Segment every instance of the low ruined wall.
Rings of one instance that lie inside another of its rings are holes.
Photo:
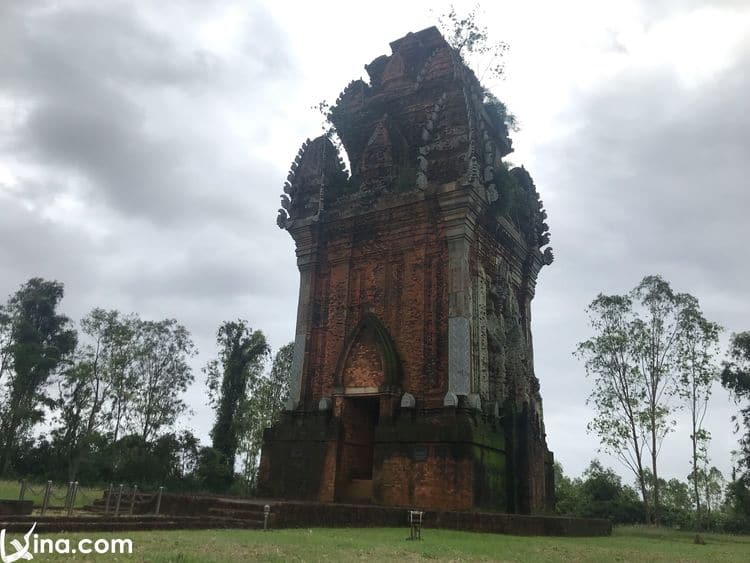
[[[31,514],[33,507],[33,501],[29,500],[19,501],[21,500],[0,500],[0,515],[5,516],[18,516]]]
[[[450,512],[429,511],[424,514],[423,527],[427,529],[432,528],[442,528],[464,531],[497,533],[517,535],[560,536],[602,536],[611,534],[612,526],[610,520],[586,518],[570,518],[540,515],[520,515],[484,512],[462,511]],[[309,527],[408,527],[407,509],[398,508],[356,505],[312,503],[291,503],[285,502],[273,507],[276,517],[275,525],[280,528]]]

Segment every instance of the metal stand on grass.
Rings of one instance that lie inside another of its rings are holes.
[[[419,511],[409,510],[410,534],[410,540],[421,540],[421,532],[422,522],[424,511]]]
[[[268,531],[268,525],[270,513],[270,505],[266,504],[263,511],[264,513],[264,525],[263,529],[264,531]]]

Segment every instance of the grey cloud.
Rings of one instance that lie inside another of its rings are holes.
[[[750,87],[750,80],[744,70],[750,63],[750,46],[745,46],[728,69],[696,87],[685,84],[667,68],[625,71],[591,93],[580,96],[570,108],[565,121],[575,125],[567,137],[537,147],[535,177],[547,207],[557,260],[542,272],[534,306],[536,368],[541,379],[551,444],[558,449],[576,474],[590,458],[580,459],[574,453],[579,447],[571,441],[571,411],[580,415],[574,440],[580,440],[590,415],[580,408],[590,387],[582,366],[571,356],[576,344],[590,335],[584,308],[599,293],[625,293],[648,273],[663,273],[676,290],[690,292],[700,299],[706,315],[732,331],[747,329],[750,310],[746,297],[749,268],[746,245],[750,230],[747,217],[750,201],[746,178],[750,177],[750,115],[746,94]],[[709,426],[714,434],[714,461],[726,470],[731,444],[729,417],[733,409],[717,384]],[[667,474],[685,478],[687,431],[669,437],[662,458]],[[594,436],[584,440],[590,450],[597,448]]]
[[[231,139],[231,133],[215,118],[223,112],[222,104],[262,106],[277,82],[292,68],[279,27],[262,10],[255,10],[245,23],[249,37],[240,60],[225,60],[155,32],[131,6],[124,4],[23,11],[8,9],[3,30],[9,32],[0,42],[0,54],[9,62],[0,73],[0,92],[28,107],[28,118],[3,143],[22,158],[55,165],[61,173],[74,172],[88,180],[95,197],[126,214],[142,216],[157,224],[210,219],[214,217],[252,216],[252,206],[241,187],[248,177],[217,177],[208,158]],[[192,122],[214,122],[214,126],[193,127]],[[250,169],[257,170],[263,167],[247,158]],[[261,128],[253,137],[260,143],[265,131]],[[234,173],[245,173],[248,167],[235,166]],[[255,176],[256,181],[269,181],[270,176]]]

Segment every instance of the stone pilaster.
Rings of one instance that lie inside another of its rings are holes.
[[[310,335],[313,292],[317,262],[317,247],[313,231],[315,225],[309,224],[290,230],[297,247],[297,261],[300,274],[300,284],[294,345],[290,379],[290,390],[286,408],[290,410],[296,409],[301,400],[302,380],[304,371],[308,340]]]
[[[451,183],[441,187],[438,194],[438,199],[446,228],[446,234],[448,249],[448,282],[449,300],[448,323],[448,392],[457,395],[467,395],[472,392],[472,344],[471,337],[473,312],[472,303],[472,282],[469,261],[470,252],[475,234],[475,224],[481,202],[476,186]]]

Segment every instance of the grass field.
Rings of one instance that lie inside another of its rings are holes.
[[[704,538],[708,545],[694,545],[692,533],[635,527],[616,528],[612,537],[577,538],[521,537],[424,529],[422,541],[406,541],[407,529],[304,529],[264,532],[231,530],[148,532],[93,534],[94,538],[133,538],[134,555],[36,555],[34,561],[74,561],[207,562],[255,560],[270,561],[416,561],[428,560],[449,561],[509,561],[528,562],[545,561],[598,562],[664,562],[678,561],[747,562],[750,558],[750,537],[707,534]],[[87,536],[71,534],[42,536],[51,538],[68,537],[76,540]]]
[[[103,488],[92,488],[80,487],[76,497],[75,507],[81,507],[89,504],[95,499],[102,497]],[[19,499],[20,485],[18,481],[4,480],[0,480],[0,499],[10,499],[15,500]],[[28,483],[27,490],[24,499],[34,501],[34,507],[41,506],[46,483]],[[53,495],[50,501],[50,506],[63,506],[66,493],[67,484],[61,483],[54,483]]]

